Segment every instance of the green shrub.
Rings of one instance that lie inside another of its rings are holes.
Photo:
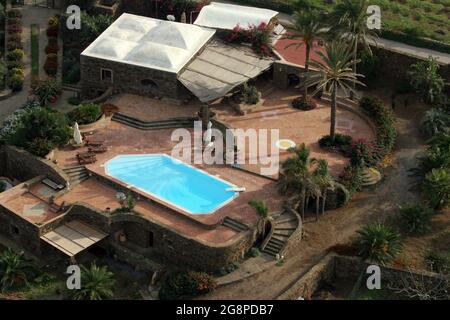
[[[424,116],[421,121],[420,128],[423,133],[429,136],[432,136],[441,133],[445,133],[449,132],[450,128],[450,114],[444,110],[439,108],[433,108],[425,112]]]
[[[401,217],[403,225],[407,232],[413,234],[422,234],[429,230],[433,213],[433,210],[426,206],[421,204],[412,204],[401,208]]]
[[[219,275],[223,276],[233,272],[239,268],[239,264],[238,262],[234,262],[229,264],[219,269]]]
[[[23,61],[7,61],[6,64],[7,62],[7,67],[8,69],[19,68],[23,68],[24,66],[24,65]]]
[[[351,193],[349,194],[353,194],[361,190],[363,181],[361,169],[359,166],[346,166],[343,171],[339,177],[339,182]]]
[[[91,103],[89,104],[83,104],[68,113],[67,116],[70,122],[76,122],[81,125],[86,124],[92,123],[98,120],[102,113],[101,110],[100,105]]]
[[[49,139],[43,138],[38,138],[26,143],[26,147],[25,145],[26,150],[35,155],[41,157],[45,157],[49,152],[55,148],[55,146],[52,141],[47,140]]]
[[[24,51],[20,49],[15,49],[7,53],[7,60],[12,61],[21,61],[23,59],[24,55]]]
[[[13,128],[9,128],[9,133],[6,138],[8,143],[27,149],[28,147],[32,147],[31,152],[39,152],[35,155],[41,156],[45,149],[44,147],[48,147],[48,140],[55,148],[67,144],[72,135],[72,131],[68,125],[65,118],[62,114],[56,112],[45,108],[36,107],[20,114],[19,118],[14,121]],[[29,144],[33,142],[33,146]]]
[[[367,225],[358,231],[359,237],[357,241],[358,255],[373,262],[384,264],[393,260],[401,251],[402,245],[399,233],[390,227],[380,223],[374,223],[376,224]]]
[[[255,247],[253,247],[248,251],[247,256],[252,257],[256,257],[260,256],[261,253],[259,249]]]
[[[168,275],[163,284],[159,293],[160,300],[171,300],[186,299],[198,296],[213,291],[217,286],[216,282],[209,274],[201,272],[192,272],[194,271],[186,272],[179,271],[177,272],[173,272]]]
[[[256,86],[244,84],[244,88],[242,94],[243,102],[246,104],[252,105],[253,104],[257,104],[259,101],[259,93],[256,87]]]
[[[24,77],[23,74],[19,74],[17,73],[8,78],[8,84],[9,88],[13,91],[18,91],[22,90],[24,81]]]
[[[347,153],[350,145],[352,141],[352,137],[348,135],[344,135],[339,133],[336,133],[334,142],[331,141],[331,137],[330,135],[326,135],[322,137],[319,141],[319,146],[323,148],[329,148],[334,147],[338,148],[338,150],[344,153]]]
[[[20,10],[16,9],[12,9],[7,12],[7,17],[10,18],[17,18],[17,17],[21,18],[22,16],[22,12]]]
[[[432,208],[439,209],[447,207],[450,203],[450,168],[439,168],[437,169],[433,169],[425,175],[425,178],[422,184],[422,189],[425,196],[428,200]]]
[[[44,106],[56,99],[56,97],[60,94],[61,90],[59,83],[54,79],[49,79],[47,80],[42,82],[34,88],[33,88],[32,92],[38,99],[39,103],[43,106]]]
[[[253,207],[257,212],[259,216],[263,218],[267,218],[269,210],[265,202],[260,200],[259,200],[254,199],[249,201],[249,205]]]
[[[379,99],[371,97],[363,97],[360,101],[360,107],[365,110],[365,111],[376,124],[376,140],[375,138],[377,157],[380,159],[387,155],[393,148],[395,144],[396,136],[395,121],[395,117],[392,110],[384,105]]]
[[[448,274],[450,271],[450,253],[446,252],[443,252],[431,251],[426,255],[426,260],[430,267],[432,271],[439,273]]]
[[[309,98],[305,100],[303,97],[296,97],[292,102],[292,106],[297,109],[299,109],[305,111],[313,110],[313,109],[317,108],[317,104],[314,99]]]

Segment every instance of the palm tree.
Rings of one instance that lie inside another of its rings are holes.
[[[280,188],[282,193],[293,193],[294,208],[300,207],[300,212],[303,220],[310,197],[317,199],[321,197],[322,193],[317,178],[318,174],[313,168],[318,161],[314,158],[310,158],[310,151],[303,143],[299,148],[289,150],[295,154],[294,156],[287,159],[282,163],[282,170],[283,174],[280,180]]]
[[[331,34],[342,37],[344,39],[350,40],[353,51],[353,72],[357,73],[358,53],[358,49],[359,45],[362,45],[364,49],[371,55],[373,54],[370,45],[369,40],[373,40],[376,44],[377,35],[375,31],[368,28],[367,26],[367,22],[370,15],[366,12],[369,5],[369,0],[342,0],[334,7],[330,17],[331,17],[332,25],[330,31]],[[356,88],[356,82],[353,82],[353,88]]]
[[[28,284],[29,277],[34,270],[34,266],[25,258],[23,252],[16,253],[10,249],[3,252],[0,256],[0,286],[2,291],[22,286]]]
[[[368,259],[373,262],[384,264],[394,259],[396,255],[400,253],[402,246],[399,233],[390,227],[380,223],[373,224],[367,225],[358,231],[359,237],[357,243],[358,251],[358,255],[364,259]]]
[[[114,294],[112,289],[114,285],[113,273],[109,271],[106,266],[100,267],[93,263],[92,263],[89,269],[82,265],[81,284],[81,290],[73,290],[73,299],[78,300],[99,300],[112,298]]]
[[[332,176],[330,175],[327,161],[323,159],[319,159],[317,163],[317,167],[314,172],[314,176],[317,184],[319,186],[322,200],[321,213],[324,214],[327,195],[328,190],[335,191],[335,182]],[[317,201],[316,211],[316,215],[318,215],[319,206],[319,198],[315,200]]]
[[[335,41],[331,41],[325,45],[325,53],[321,52],[317,52],[322,61],[311,61],[311,66],[315,67],[319,72],[310,72],[309,78],[306,84],[308,87],[315,85],[317,86],[316,90],[314,94],[322,90],[327,91],[331,90],[331,117],[330,134],[331,142],[334,143],[336,135],[336,122],[337,100],[337,92],[339,88],[345,92],[349,91],[353,93],[354,89],[351,83],[357,83],[364,86],[365,85],[356,78],[358,77],[362,77],[362,75],[354,73],[351,67],[355,62],[352,58],[349,48],[341,43]]]
[[[304,75],[307,76],[309,71],[310,61],[310,54],[315,42],[327,33],[325,29],[319,14],[315,11],[297,11],[294,15],[295,19],[295,23],[293,29],[294,32],[286,36],[290,39],[300,39],[299,42],[293,43],[287,46],[286,48],[293,46],[295,46],[297,50],[300,46],[305,45],[306,54]],[[306,102],[308,93],[308,87],[304,85],[304,94],[303,98]]]

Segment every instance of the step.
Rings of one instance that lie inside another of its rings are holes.
[[[272,243],[269,242],[269,244],[268,242],[265,248],[268,248],[279,251],[283,248],[283,245],[276,245]]]
[[[295,217],[290,216],[288,217],[281,217],[275,220],[275,224],[280,224],[288,222],[297,222],[297,218]]]
[[[113,118],[114,121],[142,130],[155,130],[164,129],[177,128],[192,127],[192,123],[182,123],[178,122],[173,124],[157,125],[151,126],[145,126],[137,125],[128,121],[121,119],[117,118]]]
[[[280,253],[271,249],[265,248],[263,251],[263,252],[275,257],[278,253],[279,254]]]
[[[290,236],[281,235],[273,234],[272,238],[278,240],[284,244],[289,237]]]
[[[71,167],[63,168],[63,171],[67,173],[72,172],[76,172],[86,170],[85,166],[81,165],[79,166],[75,166]]]
[[[77,175],[87,174],[88,172],[85,168],[84,170],[69,172],[66,174],[70,177],[79,176]]]
[[[275,229],[273,234],[279,236],[289,237],[293,232],[292,230],[280,230],[276,228]]]
[[[297,228],[295,227],[282,227],[276,226],[275,229],[275,231],[289,231],[291,234],[296,231]]]
[[[275,228],[278,229],[296,229],[298,224],[298,222],[296,221],[290,221],[292,222],[276,223],[275,224]]]
[[[126,121],[130,123],[133,123],[139,126],[146,127],[153,127],[163,125],[169,125],[181,123],[185,124],[189,124],[198,119],[194,118],[174,118],[165,120],[145,121],[138,119],[119,113],[115,113],[113,119],[118,119]]]
[[[90,178],[88,177],[90,176],[85,176],[87,177],[78,178],[80,179],[75,179],[70,181],[71,185],[72,186],[76,185]]]
[[[280,245],[284,245],[285,243],[285,241],[277,239],[272,236],[269,241],[270,242],[276,243]]]

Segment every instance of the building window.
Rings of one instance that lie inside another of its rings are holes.
[[[12,225],[10,226],[11,232],[11,234],[16,235],[20,234],[18,233],[20,232],[18,227],[14,225]]]
[[[101,72],[101,80],[103,81],[107,81],[112,83],[113,81],[113,74],[112,70],[108,69],[103,69],[102,67]]]

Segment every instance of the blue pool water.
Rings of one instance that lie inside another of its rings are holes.
[[[237,193],[233,191],[226,191],[227,188],[235,187],[235,186],[195,168],[169,156],[160,154],[149,154],[145,155],[124,155],[118,156],[108,161],[105,165],[106,173],[111,176],[122,181],[126,184],[137,188],[158,198],[193,214],[206,214],[211,213],[235,197]]]

